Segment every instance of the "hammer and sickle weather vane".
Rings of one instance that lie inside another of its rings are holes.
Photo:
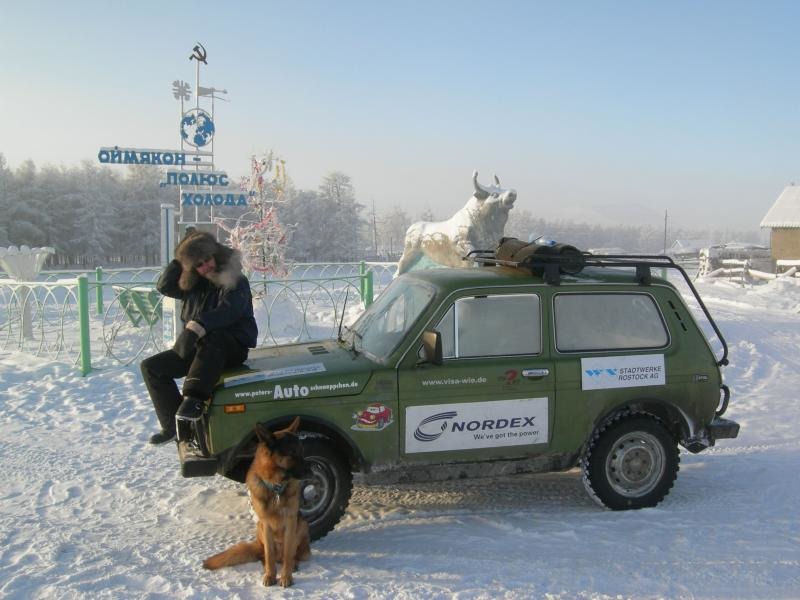
[[[194,59],[207,65],[208,64],[206,60],[207,56],[207,53],[204,47],[198,42],[193,48],[193,54],[189,58],[190,62],[193,58]]]
[[[188,83],[176,79],[173,83],[173,96],[177,99],[184,101],[189,101],[192,93],[191,87]],[[197,85],[196,90],[198,96],[210,97],[214,100],[220,100],[228,102],[229,100],[218,95],[219,94],[228,94],[227,90],[213,87],[204,87]],[[207,66],[207,51],[201,43],[197,42],[193,49],[192,55],[190,55],[189,60],[196,60],[198,64],[197,78],[199,83],[199,64],[201,62]]]

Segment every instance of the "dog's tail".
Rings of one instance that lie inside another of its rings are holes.
[[[252,541],[238,543],[224,551],[207,559],[202,563],[205,569],[213,570],[221,568],[264,559],[264,549],[262,544],[255,540]]]

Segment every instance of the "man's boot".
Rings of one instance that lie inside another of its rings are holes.
[[[205,409],[205,401],[199,398],[191,396],[186,396],[180,405],[177,411],[176,416],[177,419],[189,421],[196,421],[200,419]]]
[[[162,430],[152,435],[147,442],[152,445],[161,445],[171,441],[175,439],[176,435],[176,431],[168,431]]]

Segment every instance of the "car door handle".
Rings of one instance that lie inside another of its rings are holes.
[[[548,368],[536,368],[532,369],[523,369],[521,374],[525,377],[534,378],[549,376],[550,372]]]

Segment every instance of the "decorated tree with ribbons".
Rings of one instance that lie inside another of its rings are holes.
[[[285,277],[289,270],[286,255],[290,231],[280,223],[276,205],[286,201],[287,181],[285,162],[271,151],[263,155],[251,157],[251,173],[241,179],[241,189],[249,194],[250,210],[235,219],[225,218],[217,219],[217,224],[229,234],[229,242],[232,247],[240,251],[244,268],[250,273],[260,273],[270,277]]]

